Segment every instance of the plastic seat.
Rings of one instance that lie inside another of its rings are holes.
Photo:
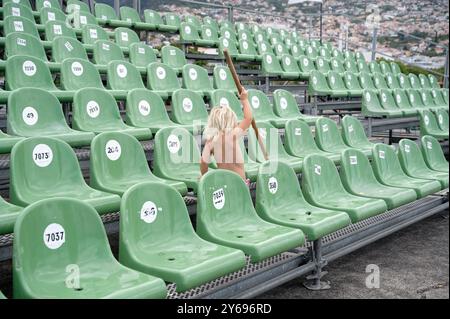
[[[57,0],[36,0],[36,7],[37,11],[41,11],[46,8],[58,9],[61,10],[60,2]],[[21,1],[23,0],[18,0]],[[26,2],[28,2],[27,0]]]
[[[441,89],[441,93],[444,99],[444,100],[448,105],[449,101],[449,90],[447,89]]]
[[[441,89],[441,88],[437,80],[436,76],[435,76],[432,74],[428,74],[428,77],[431,88],[437,89]]]
[[[361,97],[363,93],[363,90],[358,80],[358,76],[351,72],[347,71],[343,73],[343,78],[345,85],[346,88],[350,97]]]
[[[74,29],[71,28],[66,25],[65,21],[48,21],[45,25],[45,39],[48,41],[53,41],[56,37],[61,36],[69,37],[75,39],[77,39]]]
[[[256,49],[252,41],[244,40],[240,39],[242,40],[239,40],[239,53],[240,53],[237,59],[237,60],[250,61],[261,61],[262,57],[258,54]]]
[[[23,88],[15,90],[11,93],[8,99],[8,110],[7,123],[8,133],[18,136],[27,137],[53,137],[64,141],[73,146],[84,146],[89,145],[94,135],[90,133],[81,132],[73,130],[67,125],[62,109],[61,105],[57,98],[50,93],[44,90],[35,88]]]
[[[26,18],[30,20],[30,21],[34,21],[34,17],[31,8],[22,4],[18,3],[10,2],[6,2],[8,3],[3,3],[3,17],[4,19],[9,16],[13,16]]]
[[[304,52],[302,48],[297,44],[293,44],[290,49],[290,53],[295,60],[299,60],[300,58],[300,57],[304,56]]]
[[[203,18],[203,24],[209,26],[214,29],[217,30],[219,29],[219,23],[215,19],[208,16],[207,16]]]
[[[192,24],[199,28],[202,24],[201,20],[194,15],[189,14],[184,17],[185,22]]]
[[[353,195],[376,199],[381,199],[385,201],[389,210],[393,209],[414,201],[418,198],[415,190],[382,185],[376,178],[371,167],[371,165],[367,157],[360,150],[347,150],[342,153],[340,169],[340,176],[343,184],[346,190]]]
[[[341,62],[343,62],[345,60],[344,56],[340,50],[336,49],[335,48],[332,52],[332,56]],[[300,42],[299,43],[300,45]]]
[[[331,97],[345,97],[349,95],[347,89],[341,76],[338,72],[330,71],[327,76],[328,86],[330,87],[331,91]]]
[[[397,75],[399,83],[401,88],[405,90],[412,89],[412,88],[409,77],[406,75],[402,73]]]
[[[253,206],[249,190],[240,176],[232,172],[223,170],[218,170],[213,172],[208,172],[201,180],[199,190],[197,216],[197,232],[202,238],[215,243],[239,249],[251,257],[251,262],[259,262],[267,258],[300,246],[304,243],[304,234],[299,230],[266,222],[258,216]]]
[[[231,57],[235,60],[239,58],[240,60],[244,61],[243,56],[241,56],[237,48],[236,44],[234,40],[230,40],[222,36],[219,40],[219,56],[222,56],[223,54],[222,52],[226,49],[227,49]],[[249,62],[253,60],[249,58]]]
[[[182,125],[174,123],[169,119],[164,102],[159,95],[146,89],[134,89],[127,92],[126,111],[125,122],[129,125],[140,128],[147,128],[151,130],[154,135],[160,129],[170,127],[172,128],[181,127],[193,132],[193,125]]]
[[[138,67],[142,67],[146,68],[150,63],[157,62],[157,58],[155,53],[152,47],[144,43],[134,43],[130,45],[129,50],[129,57],[130,61],[134,66]]]
[[[418,90],[422,89],[419,79],[415,74],[412,73],[408,74],[408,75],[412,89]]]
[[[369,67],[371,71],[371,74],[374,75],[376,73],[380,73],[380,74],[382,73],[379,63],[375,61],[371,61],[370,63],[369,61]]]
[[[168,13],[163,16],[164,20],[167,26],[173,28],[171,31],[179,31],[181,24],[180,17],[175,13]]]
[[[393,74],[391,73],[387,73],[389,74],[386,74],[385,78],[387,82],[388,86],[391,90],[400,89],[401,89],[401,87],[397,77]]]
[[[69,15],[70,19],[70,22],[73,28],[74,29],[78,31],[82,29],[84,25],[94,25],[98,24],[96,19],[93,15],[88,12],[80,12],[79,14],[75,14],[72,16]]]
[[[55,7],[45,7],[41,9],[40,10],[40,19],[39,17],[40,23],[45,25],[48,21],[65,21],[66,17],[66,15],[59,9]]]
[[[359,71],[356,63],[355,60],[351,59],[345,59],[344,63],[344,67],[346,70],[347,71],[354,73],[358,73]]]
[[[380,89],[379,92],[380,102],[382,106],[385,110],[396,111],[400,111],[402,114],[402,116],[415,114],[409,110],[400,109],[395,100],[390,90],[384,89]]]
[[[271,46],[268,42],[264,40],[264,41],[257,42],[257,47],[259,55],[268,54],[274,54],[274,52]]]
[[[120,264],[113,256],[103,224],[99,216],[91,206],[79,200],[68,198],[56,198],[39,202],[27,207],[19,217],[15,226],[14,251],[13,280],[14,298],[83,299],[112,298],[165,298],[167,294],[166,286],[162,279],[147,275],[130,269]]]
[[[154,138],[153,171],[156,176],[170,180],[184,182],[190,190],[197,194],[198,185],[201,176],[200,169],[200,151],[197,143],[192,135],[186,130],[182,128],[169,128],[161,128],[156,134]]]
[[[296,173],[300,173],[302,169],[302,161],[300,158],[289,155],[286,151],[276,128],[269,124],[270,123],[258,123],[259,135],[261,142],[264,146],[267,153],[268,160],[277,160],[285,163],[294,169]],[[261,150],[259,142],[256,137],[254,130],[251,128],[248,135],[248,152],[251,159],[260,163],[266,162],[266,159],[262,150]]]
[[[293,156],[303,159],[307,156],[312,154],[321,155],[326,157],[332,160],[337,164],[340,160],[340,154],[338,153],[334,154],[323,151],[318,148],[308,124],[306,122],[299,120],[289,120],[286,125],[284,139],[284,143],[287,153]]]
[[[316,49],[312,46],[310,45],[305,47],[305,53],[308,58],[312,60],[313,60],[317,59],[318,55],[318,53]]]
[[[244,113],[243,115],[242,105],[240,101],[233,92],[227,90],[223,90],[221,89],[219,90],[215,90],[213,94],[212,93],[212,97],[210,105],[213,107],[228,107],[232,109],[236,115],[238,120],[240,121],[244,119]]]
[[[440,172],[449,173],[449,164],[445,156],[441,146],[438,140],[431,136],[425,136],[421,137],[421,148],[423,157],[428,167],[433,170]]]
[[[306,78],[302,73],[297,62],[293,56],[286,54],[281,57],[281,62],[282,68],[284,72],[282,76],[284,78],[289,78],[293,79]]]
[[[206,25],[202,25],[200,29],[200,34],[203,41],[209,41],[212,43],[214,43],[214,47],[216,47],[218,45],[219,41],[218,30],[211,27],[212,26]]]
[[[405,90],[399,89],[395,89],[394,92],[395,101],[399,109],[401,109],[404,115],[407,116],[413,116],[418,114],[418,110],[416,109],[410,104],[409,99],[407,95]]]
[[[148,9],[144,9],[144,19],[145,23],[153,25],[157,28],[155,29],[165,32],[174,32],[178,30],[179,29],[175,26],[171,25],[167,25],[163,20],[160,14],[156,11]]]
[[[68,37],[60,36],[55,38],[52,42],[52,61],[59,63],[68,58],[76,58],[86,60],[88,60],[88,57],[84,47],[78,40]]]
[[[401,70],[399,66],[396,62],[391,62],[390,64],[392,73],[395,75],[397,75],[401,73]]]
[[[47,61],[47,57],[43,46],[40,40],[32,35],[20,32],[12,32],[7,35],[5,41],[5,56],[7,59],[15,55],[19,55],[30,56],[38,58],[44,61]]]
[[[385,79],[384,75],[379,73],[375,73],[373,76],[373,80],[376,88],[379,90],[384,90],[391,91]]]
[[[250,104],[252,108],[253,116],[256,122],[265,122],[270,123],[277,128],[284,128],[285,124],[287,120],[279,117],[274,114],[272,106],[267,96],[261,91],[250,89],[248,92],[248,97]]]
[[[87,45],[92,45],[98,40],[109,40],[109,37],[105,30],[101,27],[97,25],[86,25],[82,27],[82,42]]]
[[[347,60],[355,62],[356,60],[356,56],[355,52],[354,52],[350,50],[346,50],[342,53],[344,54],[344,59]]]
[[[233,92],[235,94],[239,93],[238,92],[236,85],[233,79],[229,68],[225,66],[216,66],[214,69],[213,74],[213,78],[214,88],[222,90],[225,90]]]
[[[448,103],[445,100],[442,94],[440,89],[438,89],[432,88],[430,92],[434,100],[434,104],[440,109],[445,109],[447,112],[449,108],[449,107]]]
[[[239,40],[243,40],[249,42],[253,42],[254,40],[254,38],[251,32],[252,31],[246,30],[241,30],[237,29],[238,33],[237,37]]]
[[[310,75],[310,79],[308,83],[308,93],[312,96],[331,96],[333,91],[332,90],[329,86],[327,82],[326,77],[321,73],[317,71],[312,71]]]
[[[131,188],[125,193],[121,207],[121,213],[123,217],[120,228],[119,257],[120,262],[126,266],[144,273],[160,277],[166,281],[176,283],[176,291],[185,291],[240,269],[245,266],[246,262],[244,253],[238,250],[214,244],[201,239],[194,231],[183,199],[172,187],[154,182],[137,185]],[[186,254],[187,251],[196,252],[193,254]],[[139,216],[136,211],[142,211]]]
[[[436,104],[434,99],[431,93],[431,90],[427,90],[424,89],[420,90],[420,95],[422,99],[423,104],[429,109],[432,110],[436,110],[437,108],[441,108],[440,106]],[[443,109],[444,107],[447,109],[449,108],[446,106],[442,106]]]
[[[28,19],[23,17],[17,16],[9,16],[3,19],[3,35],[6,36],[13,32],[19,32],[31,35],[39,39],[39,34],[34,21]]]
[[[95,208],[99,214],[114,212],[118,211],[120,203],[120,198],[119,196],[95,190],[89,187],[84,180],[82,174],[76,155],[70,146],[66,143],[57,139],[45,137],[34,137],[22,141],[15,145],[11,153],[10,182],[10,197],[13,204],[22,206],[26,206],[43,199],[59,197],[67,197],[81,200]]]
[[[394,150],[391,146],[383,144],[378,144],[373,148],[372,167],[376,178],[383,184],[389,186],[401,188],[411,189],[415,190],[418,198],[422,198],[439,191],[441,188],[441,184],[437,181],[429,181],[429,180],[413,178],[405,174],[402,168],[399,160]]]
[[[23,208],[18,206],[13,205],[7,202],[0,196],[0,235],[3,235],[13,233],[15,223],[17,218],[22,212]],[[0,291],[0,300],[2,296]],[[1,136],[0,139],[1,142]]]
[[[147,85],[149,89],[150,89],[159,95],[164,99],[166,99],[170,96],[172,96],[175,91],[181,88],[179,81],[175,72],[172,68],[164,64],[157,62],[148,65],[147,70]]]
[[[385,212],[388,208],[384,200],[367,198],[354,195],[346,191],[340,179],[338,171],[332,160],[320,155],[310,155],[305,158],[302,179],[302,187],[305,198],[312,204],[327,209],[343,211],[347,213],[353,223],[355,223],[368,218]]]
[[[375,91],[369,90],[363,90],[362,109],[362,114],[367,117],[387,117],[391,118],[398,117],[402,117],[404,113],[400,110],[388,110],[383,108],[381,104],[378,96]]]
[[[439,127],[442,131],[447,132],[449,132],[449,116],[447,111],[442,109],[439,109],[435,111],[435,113]]]
[[[358,71],[360,72],[364,72],[369,73],[371,72],[369,66],[365,60],[363,59],[358,59],[357,62]]]
[[[422,89],[430,90],[432,88],[428,77],[427,76],[423,74],[419,74],[418,76]]]
[[[366,73],[360,73],[359,79],[360,81],[361,87],[365,90],[378,91],[377,87],[376,87],[370,74]]]
[[[289,52],[285,45],[281,43],[279,43],[274,46],[274,47],[276,55],[280,57],[286,54],[289,54]]]
[[[346,213],[335,210],[328,210],[313,206],[306,201],[302,193],[297,176],[293,170],[285,163],[273,161],[269,161],[261,165],[257,180],[256,197],[256,202],[255,206],[259,216],[268,222],[294,228],[300,229],[307,237],[308,241],[313,241],[325,236],[347,226],[351,223],[349,216]]]
[[[300,119],[310,124],[314,124],[316,120],[321,117],[315,116],[311,116],[305,115],[300,112],[299,107],[296,100],[294,95],[290,92],[282,89],[276,89],[273,95],[274,101],[274,113],[279,117],[287,120],[294,119]]]
[[[290,79],[298,79],[300,75],[299,73],[295,72],[287,72],[283,71],[283,70],[278,59],[275,55],[266,53],[262,55],[262,68],[263,74],[271,76],[279,76],[283,78]],[[294,63],[293,59],[290,63]]]
[[[82,1],[76,0],[68,0],[66,6],[66,12],[69,13],[76,11],[80,12],[84,12],[89,13],[90,11],[88,4]]]
[[[184,183],[161,179],[153,175],[148,165],[146,155],[139,141],[132,136],[125,133],[112,132],[102,133],[95,137],[91,145],[90,172],[90,184],[93,188],[122,196],[128,189],[135,185],[145,182],[154,182],[171,186],[183,195],[187,194],[187,188]]]
[[[122,47],[129,47],[131,44],[140,42],[139,36],[133,30],[123,27],[119,27],[114,30],[115,43],[119,46]]]
[[[168,45],[170,46],[164,46],[161,50],[161,57],[162,57],[161,61],[165,64],[173,69],[179,74],[181,73],[183,67],[188,64],[185,55],[183,51],[176,47],[172,46]]]
[[[349,72],[347,71],[346,71],[343,64],[340,60],[336,58],[332,58],[330,61],[330,65],[332,70],[341,74],[345,73],[343,72]]]
[[[412,107],[416,109],[418,111],[423,110],[427,110],[431,108],[429,106],[424,104],[419,90],[411,89],[409,90],[407,90],[408,98],[409,101]]]
[[[94,65],[90,62],[84,59],[68,58],[63,61],[61,65],[61,84],[64,90],[71,91],[75,91],[80,89],[89,87],[94,88],[104,89],[101,77]]]
[[[156,25],[145,22],[142,22],[141,18],[137,10],[133,8],[125,6],[121,6],[119,10],[120,12],[120,19],[129,22],[131,22],[133,27],[139,30],[144,30],[149,31],[156,30]]]
[[[11,150],[13,146],[21,140],[24,139],[21,137],[11,136],[7,134],[5,134],[1,129],[0,132],[0,154],[5,154],[10,153]]]
[[[214,90],[211,81],[210,83],[208,72],[203,67],[196,65],[192,64],[188,64],[183,67],[182,72],[182,79],[183,88],[185,88],[195,92],[201,96],[210,99]]]
[[[135,88],[145,88],[142,78],[140,73],[135,66],[128,62],[122,61],[112,61],[108,63],[107,70],[107,78],[108,88],[114,90],[121,90],[126,91],[131,90]]]
[[[220,31],[221,38],[224,38],[230,41],[235,44],[236,43],[236,39],[237,37],[234,28],[222,26],[219,31]]]
[[[207,122],[208,118],[208,114],[205,103],[200,95],[193,91],[185,89],[179,89],[173,93],[172,100],[172,106],[171,119],[175,122],[182,125],[190,125],[196,128],[206,127]]]
[[[329,51],[326,47],[322,46],[319,50],[319,56],[328,61],[331,59],[331,55]]]
[[[106,65],[110,62],[115,60],[124,61],[125,59],[122,51],[118,45],[110,41],[106,40],[97,40],[93,46],[93,63],[100,65]]]
[[[356,118],[347,114],[342,120],[342,137],[346,145],[350,146],[352,148],[358,149],[363,151],[367,150],[369,151],[368,155],[371,155],[372,148],[376,145],[374,143],[370,142],[366,135],[364,128],[361,122]]]
[[[433,113],[427,110],[421,110],[419,114],[420,114],[420,128],[421,134],[422,136],[426,135],[430,135],[440,140],[447,139],[449,138],[449,131],[445,132],[440,128],[437,120]]]
[[[106,24],[112,27],[131,27],[132,23],[128,21],[124,21],[119,19],[114,8],[106,4],[102,3],[95,3],[95,16]]]
[[[345,150],[350,149],[350,147],[345,144],[341,135],[338,127],[336,123],[332,120],[328,118],[321,118],[316,121],[315,128],[315,134],[316,142],[319,148],[326,152],[333,153],[340,153]],[[370,151],[364,151],[366,155],[370,155]]]
[[[319,57],[315,60],[316,70],[325,75],[327,75],[331,70],[330,63],[329,65],[328,61],[321,57]]]
[[[212,47],[216,45],[216,42],[211,40],[206,40],[200,37],[200,31],[194,24],[190,23],[182,22],[180,28],[180,40],[185,43],[193,43],[198,46]]]
[[[104,90],[96,88],[85,88],[77,91],[74,96],[73,105],[73,128],[87,132],[93,132],[97,134],[111,131],[127,133],[135,137],[140,140],[147,140],[151,139],[152,135],[150,130],[145,128],[137,128],[126,125],[121,118],[117,104],[114,98],[111,94]]]
[[[257,45],[260,42],[268,42],[268,40],[264,32],[260,31],[253,33],[253,37]]]
[[[379,63],[380,69],[382,74],[385,75],[389,73],[393,73],[392,72],[390,65],[389,63],[388,65],[388,63],[384,61],[380,61]]]

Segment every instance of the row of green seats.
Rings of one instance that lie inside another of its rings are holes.
[[[441,109],[434,112],[427,110],[421,110],[419,116],[420,114],[420,127],[421,135],[429,135],[441,140],[445,139],[449,140],[449,118],[448,111],[449,110],[445,111]]]

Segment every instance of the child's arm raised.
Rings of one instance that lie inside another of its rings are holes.
[[[243,87],[243,89],[240,94],[240,98],[243,108],[244,118],[239,124],[239,128],[243,131],[247,131],[251,125],[253,118],[252,112],[249,101],[248,100],[248,93]]]

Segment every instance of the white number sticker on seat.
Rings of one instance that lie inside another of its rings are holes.
[[[302,134],[302,129],[300,128],[295,128],[295,130],[294,134],[297,136],[301,136]]]
[[[385,152],[380,150],[379,153],[379,158],[381,159],[385,159]]]
[[[353,125],[349,125],[348,130],[350,133],[354,131]]]
[[[321,166],[317,164],[315,164],[314,170],[315,174],[320,175],[321,175]]]
[[[20,17],[21,14],[20,9],[21,8],[13,7],[11,9],[12,16],[16,16]]]
[[[14,30],[17,32],[23,32],[24,30],[23,24],[22,21],[15,21],[13,22],[14,28]]]
[[[46,0],[46,1],[43,2],[43,7],[50,8],[52,7],[51,2]]]
[[[57,35],[61,35],[62,33],[62,26],[57,24],[53,25],[53,33]]]
[[[117,75],[121,78],[125,78],[127,75],[127,69],[124,64],[119,64],[116,69]]]
[[[109,51],[110,49],[110,45],[106,43],[103,43],[102,45],[102,49],[106,51]]]
[[[276,178],[274,177],[270,177],[268,183],[268,189],[270,193],[275,194],[277,193],[278,189],[278,182]]]
[[[253,96],[251,100],[252,107],[255,109],[258,109],[260,105],[260,101],[258,97],[257,96]]]
[[[145,100],[141,100],[138,105],[138,107],[140,114],[144,116],[148,116],[150,114],[151,108],[149,102]]]
[[[119,159],[121,155],[121,145],[115,140],[109,140],[106,144],[105,148],[105,152],[106,156],[112,161],[115,161]]]
[[[189,34],[187,35],[191,34],[191,28],[189,26],[185,26],[184,30],[186,34]]]
[[[23,63],[22,69],[25,75],[30,76],[34,76],[37,70],[37,68],[33,61],[28,60]]]
[[[150,201],[146,201],[143,205],[140,212],[140,218],[146,223],[150,224],[154,222],[156,220],[158,212],[162,210],[161,208],[157,208],[157,207],[154,202]]]
[[[198,75],[197,71],[193,68],[192,68],[190,69],[189,70],[189,76],[192,81],[198,80],[197,79]]]
[[[225,34],[225,38],[230,39],[231,37],[231,33],[229,31],[225,31],[224,36]],[[226,45],[227,47],[228,45],[228,41]],[[224,42],[225,44],[225,41]]]
[[[33,161],[34,161],[36,165],[42,168],[50,165],[53,159],[53,153],[51,149],[48,145],[44,144],[39,144],[34,147],[32,154]]]
[[[138,53],[141,54],[145,54],[145,48],[143,47],[139,47],[138,49]]]
[[[429,125],[430,121],[429,117],[427,116],[429,115],[425,115],[424,117],[424,121],[426,125]]]
[[[357,157],[358,156],[350,156],[350,164],[352,165],[356,165],[358,164]]]
[[[86,106],[86,111],[89,117],[94,118],[98,117],[98,116],[100,113],[100,108],[99,104],[95,101],[91,100],[93,101],[89,101]]]
[[[324,132],[328,132],[329,128],[327,124],[323,124],[325,125],[322,125],[322,131]]]
[[[228,40],[227,39],[223,39],[223,43],[222,41],[224,47],[228,48],[229,44]]]
[[[244,49],[244,50],[248,50],[249,46],[247,42],[245,41],[244,40],[242,44]]]
[[[288,102],[286,98],[282,97],[280,100],[280,105],[281,109],[285,110],[287,108],[288,104]]]
[[[267,55],[266,57],[266,61],[269,65],[270,64],[273,62],[272,57],[273,56]]]
[[[156,70],[156,74],[159,79],[161,80],[165,79],[166,75],[166,72],[164,68],[162,67],[158,67]]]
[[[205,31],[205,33],[207,37],[211,37],[212,36],[212,32],[211,29],[207,28]]]
[[[189,98],[184,98],[182,103],[183,109],[186,111],[184,112],[188,112],[188,113],[192,111],[193,107],[193,103],[191,99]]]
[[[175,154],[180,150],[181,144],[179,139],[176,135],[172,134],[168,137],[167,142],[167,147],[170,153]]]
[[[17,38],[16,42],[17,44],[18,45],[23,46],[27,46],[27,42],[26,39],[21,38]]]
[[[439,124],[443,124],[444,122],[444,120],[442,114],[439,114],[438,116],[438,120]]]
[[[433,149],[432,142],[428,141],[427,144],[427,148],[431,150]]]
[[[54,12],[48,12],[47,15],[47,20],[50,21],[54,21],[56,20],[56,16]]]
[[[89,29],[90,38],[95,39],[97,39],[98,38],[97,29]]]
[[[125,42],[128,42],[129,40],[128,33],[126,32],[121,32],[121,40]]]
[[[219,74],[220,79],[223,81],[225,81],[227,78],[227,73],[224,69],[220,69]]]
[[[87,24],[87,20],[86,16],[80,16],[80,24],[84,24],[83,25]]]
[[[406,144],[404,147],[404,149],[406,153],[410,153],[410,145]]]
[[[292,65],[291,64],[291,59],[288,57],[286,57],[285,60],[285,64],[288,66]]]
[[[213,192],[212,196],[213,202],[214,207],[218,210],[220,210],[224,207],[225,201],[225,196],[224,189],[222,188]]]
[[[31,126],[36,124],[38,120],[38,113],[35,108],[34,108],[30,106],[24,108],[22,114],[23,121],[28,125]]]
[[[66,41],[64,45],[69,52],[70,52],[74,49],[71,43],[67,41]]]
[[[54,250],[60,248],[65,242],[65,230],[60,224],[54,223],[48,225],[44,231],[43,237],[44,243],[49,249]]]
[[[219,105],[220,103],[220,107],[229,107],[229,103],[228,99],[227,99],[224,97],[223,96],[220,100]]]

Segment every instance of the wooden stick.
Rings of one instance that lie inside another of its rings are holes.
[[[240,95],[244,89],[244,88],[241,83],[236,70],[233,62],[230,55],[229,54],[228,49],[224,49],[223,53],[225,57],[226,62],[229,68],[234,81],[239,93]],[[264,144],[260,138],[259,131],[254,118],[252,118],[252,122],[251,124],[256,136],[258,142],[261,149],[266,160],[268,160],[268,157],[266,149]]]

